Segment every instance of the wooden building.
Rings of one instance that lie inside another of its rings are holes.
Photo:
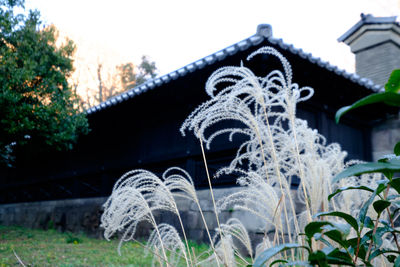
[[[281,68],[279,61],[271,56],[260,56],[251,61],[246,61],[246,57],[252,52],[263,46],[270,46],[280,51],[292,65],[294,75],[292,80],[302,86],[310,86],[316,91],[310,100],[299,105],[297,115],[301,118],[306,119],[311,127],[316,129],[327,138],[328,143],[337,142],[347,151],[350,159],[371,160],[371,126],[394,111],[379,105],[358,110],[344,117],[341,124],[334,123],[334,114],[341,107],[381,89],[370,80],[351,74],[307,53],[272,36],[272,28],[268,25],[259,25],[256,34],[233,45],[201,59],[173,72],[157,78],[109,100],[87,111],[91,132],[80,139],[74,150],[70,152],[41,155],[24,159],[15,170],[1,172],[0,203],[10,203],[62,199],[96,197],[109,195],[115,181],[126,171],[137,168],[144,168],[159,174],[170,166],[179,166],[185,168],[192,176],[198,188],[206,187],[205,172],[198,140],[191,134],[185,137],[181,136],[179,129],[186,117],[200,104],[208,99],[203,87],[211,73],[223,66],[238,66],[242,62],[261,77],[274,69]],[[229,142],[227,138],[219,137],[207,154],[209,166],[212,172],[232,161],[238,142]],[[235,179],[230,176],[214,180],[215,187],[235,186]]]

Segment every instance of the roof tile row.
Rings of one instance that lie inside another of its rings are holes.
[[[113,97],[102,103],[87,110],[87,114],[90,114],[127,100],[148,90],[153,89],[185,75],[189,73],[213,64],[217,61],[221,61],[228,55],[233,55],[240,51],[244,51],[259,44],[263,41],[266,40],[272,44],[277,45],[284,50],[287,50],[293,54],[299,55],[301,58],[306,59],[322,68],[324,68],[369,89],[373,91],[378,91],[383,90],[381,86],[375,84],[370,80],[366,78],[362,78],[356,74],[348,72],[333,65],[328,62],[314,56],[310,53],[306,53],[301,49],[296,48],[291,44],[287,44],[281,39],[274,38],[271,36],[262,36],[256,34],[242,41],[187,65],[175,71],[149,81],[143,84],[133,88],[117,96]]]

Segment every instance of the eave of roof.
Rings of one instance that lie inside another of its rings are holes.
[[[287,44],[281,39],[273,38],[270,26],[265,24],[259,26],[256,34],[237,43],[194,62],[187,65],[177,70],[151,80],[150,80],[143,84],[135,87],[119,95],[113,97],[97,105],[86,110],[86,114],[91,114],[115,105],[141,94],[149,90],[154,89],[170,82],[186,75],[186,74],[203,68],[216,62],[224,59],[228,56],[233,55],[240,51],[245,51],[257,45],[266,40],[272,44],[278,45],[281,49],[289,51],[292,53],[310,61],[310,62],[347,79],[368,89],[374,92],[382,90],[382,86],[374,84],[370,79],[363,78],[356,74],[348,72],[333,65],[328,62],[314,56],[310,53],[306,53],[301,49],[296,48],[291,44]]]

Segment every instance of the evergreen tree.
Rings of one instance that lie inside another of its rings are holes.
[[[11,165],[13,157],[18,155],[14,151],[24,151],[25,147],[33,145],[38,148],[50,148],[58,150],[71,149],[79,134],[88,132],[88,124],[85,115],[79,112],[75,95],[67,81],[73,70],[72,57],[75,48],[72,40],[60,45],[56,45],[57,33],[55,27],[44,27],[40,20],[40,15],[38,11],[29,11],[26,15],[15,11],[24,8],[24,0],[0,0],[0,163]]]

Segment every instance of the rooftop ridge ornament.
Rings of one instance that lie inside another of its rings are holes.
[[[272,37],[272,26],[268,24],[259,24],[257,27],[256,35],[262,36],[266,38]]]

